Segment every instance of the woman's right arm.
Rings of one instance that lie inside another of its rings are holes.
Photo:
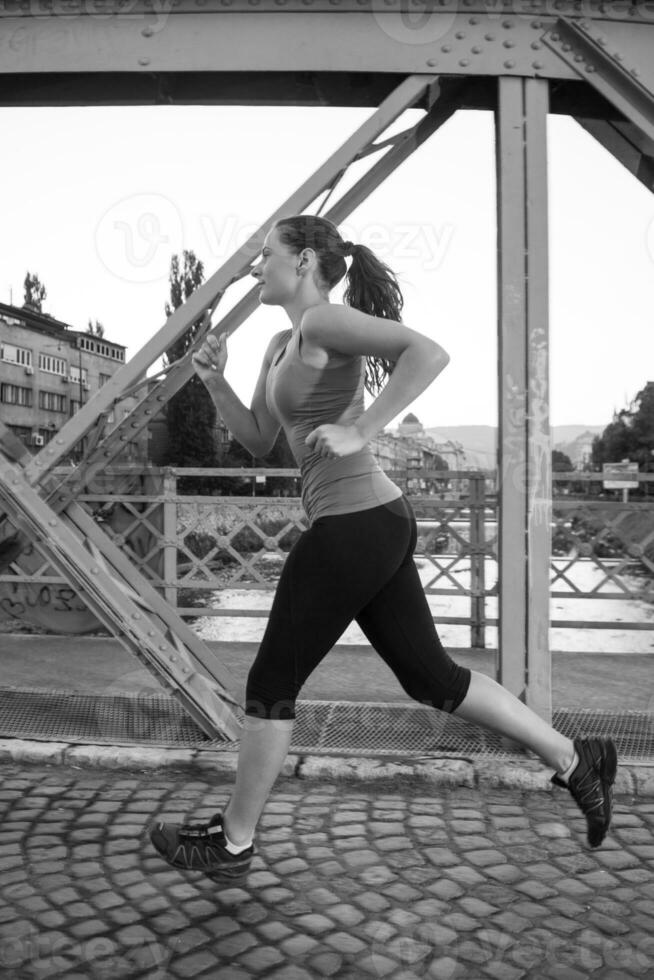
[[[200,351],[192,356],[192,360],[196,371],[207,388],[226,427],[241,444],[256,457],[263,457],[271,450],[281,427],[268,410],[265,396],[266,380],[272,359],[279,344],[281,332],[273,337],[265,353],[260,372],[249,409],[243,404],[225,378],[223,373],[226,361],[225,335],[219,339],[208,337]],[[219,370],[213,370],[206,364],[207,360],[220,364]],[[203,356],[205,347],[208,353]]]

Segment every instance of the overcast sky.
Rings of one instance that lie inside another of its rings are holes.
[[[43,310],[81,330],[90,318],[103,322],[106,338],[126,346],[129,359],[165,322],[170,255],[191,248],[204,263],[207,280],[240,244],[372,113],[372,109],[194,106],[122,107],[0,108],[4,144],[1,199],[0,301],[22,305],[25,271],[36,272],[48,290]],[[428,391],[402,412],[414,411],[426,426],[497,423],[496,259],[494,141],[491,113],[460,111],[411,157],[340,226],[344,236],[369,245],[396,271],[405,296],[404,323],[436,339],[450,353],[451,363]],[[551,424],[605,425],[654,375],[654,206],[651,193],[570,118],[549,117]],[[265,347],[271,334],[290,325],[280,307],[260,307],[230,340],[227,377],[248,405]],[[249,288],[250,278],[232,287],[217,310],[227,310]],[[410,109],[388,132],[403,129],[423,114]],[[340,187],[346,190],[370,163],[357,165]],[[342,301],[339,286],[330,298]]]

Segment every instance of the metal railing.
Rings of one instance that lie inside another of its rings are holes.
[[[298,496],[285,496],[289,489],[280,487],[264,495],[272,480],[297,486],[297,469],[203,469],[115,467],[95,479],[79,499],[137,567],[184,617],[268,617],[267,609],[226,607],[219,597],[232,589],[273,592],[288,550],[308,524]],[[613,500],[601,495],[601,473],[555,473],[552,518],[551,599],[628,600],[640,602],[640,617],[551,619],[551,627],[595,629],[651,630],[654,616],[654,500]],[[498,626],[498,619],[487,614],[498,594],[497,567],[497,497],[494,477],[471,471],[435,471],[419,475],[430,493],[408,494],[418,522],[419,535],[416,554],[426,595],[466,599],[468,615],[437,615],[436,623],[469,627],[471,649],[487,647],[486,628]],[[45,562],[36,560],[29,574],[11,568],[0,576],[0,597],[19,585],[38,591],[63,585]],[[654,474],[637,474],[638,484],[646,490]],[[240,481],[239,495],[225,495],[225,488]],[[407,473],[390,473],[404,490]],[[204,493],[192,493],[194,481],[202,481]],[[222,493],[209,493],[214,480]],[[0,602],[5,613],[12,614],[8,604]]]

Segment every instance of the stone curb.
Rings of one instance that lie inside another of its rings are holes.
[[[484,758],[425,758],[397,760],[364,757],[299,754],[289,754],[280,775],[307,780],[346,779],[370,782],[402,778],[421,779],[433,785],[499,788],[511,788],[528,791],[552,789],[551,772],[535,759],[503,760]],[[0,740],[0,763],[13,762],[62,765],[80,768],[136,769],[147,771],[163,768],[186,769],[194,774],[213,773],[236,774],[237,752],[232,750],[173,749],[142,746],[115,746],[27,740],[6,738]],[[654,762],[648,763],[624,763],[619,766],[614,793],[643,797],[654,797]]]

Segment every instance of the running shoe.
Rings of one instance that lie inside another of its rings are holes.
[[[212,879],[217,880],[241,877],[248,872],[254,851],[253,844],[240,853],[235,855],[225,848],[226,841],[222,821],[222,815],[219,811],[206,824],[194,823],[179,825],[156,821],[150,827],[150,838],[154,847],[163,859],[172,866],[184,870],[202,871]]]
[[[612,809],[613,789],[617,766],[617,754],[615,745],[610,738],[574,738],[574,747],[579,758],[579,762],[566,783],[556,774],[550,778],[554,784],[568,789],[587,820],[587,836],[590,847],[599,847],[610,827]]]

